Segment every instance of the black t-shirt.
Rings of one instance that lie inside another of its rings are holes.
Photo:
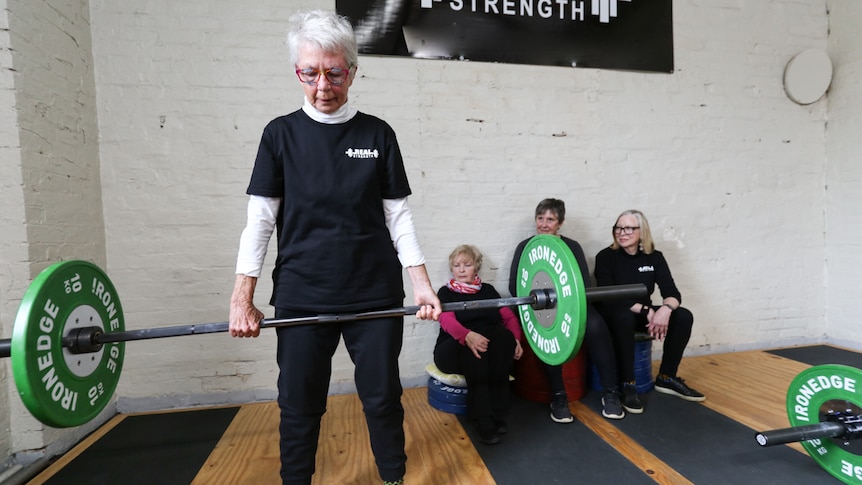
[[[623,250],[607,247],[597,254],[595,264],[595,275],[598,286],[622,285],[642,283],[647,287],[648,295],[652,294],[658,285],[662,298],[674,297],[681,302],[682,298],[680,293],[676,286],[667,263],[662,253],[656,250],[649,254],[639,251],[635,255],[630,255]],[[651,301],[649,295],[634,299],[617,299],[603,302],[604,305],[618,305],[628,308],[637,303],[649,305]]]
[[[455,317],[462,326],[469,330],[474,331],[487,337],[491,336],[493,328],[505,325],[499,308],[479,308],[475,309],[454,311]],[[444,286],[439,289],[437,294],[442,304],[453,302],[475,301],[480,300],[499,299],[500,295],[492,285],[483,282],[480,289],[476,294],[460,293],[456,292]],[[438,337],[438,341],[454,338],[441,328]]]
[[[271,303],[277,307],[315,312],[344,312],[398,305],[404,298],[402,269],[385,222],[382,199],[404,198],[411,193],[395,133],[385,121],[359,112],[349,121],[339,124],[318,123],[299,110],[270,122],[264,129],[247,194],[283,198],[277,220],[278,253],[273,272],[274,289]]]

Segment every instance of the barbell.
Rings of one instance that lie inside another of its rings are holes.
[[[814,366],[803,371],[793,379],[788,389],[786,400],[786,408],[791,427],[755,433],[755,438],[758,444],[764,447],[795,442],[800,442],[812,459],[833,476],[845,483],[852,484],[862,484],[862,428],[862,389],[858,388],[862,380],[862,371],[853,367],[843,365],[829,364]]]
[[[11,339],[0,340],[0,357],[11,357],[13,374],[18,391],[27,409],[40,421],[54,427],[78,426],[92,420],[107,406],[119,380],[127,341],[228,332],[229,322],[206,323],[133,330],[126,330],[121,301],[112,282],[99,267],[89,262],[73,260],[56,263],[41,272],[28,287],[17,312]],[[643,297],[647,295],[647,288],[641,284],[585,288],[577,262],[567,245],[559,237],[540,235],[529,240],[519,260],[515,297],[442,304],[442,311],[461,311],[516,306],[527,341],[541,361],[558,366],[569,360],[581,346],[585,330],[587,301]],[[263,319],[260,328],[343,322],[410,315],[419,311],[418,305],[391,309],[347,314],[328,314],[286,319]]]

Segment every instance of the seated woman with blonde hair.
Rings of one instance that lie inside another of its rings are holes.
[[[637,210],[628,210],[619,215],[612,227],[613,243],[598,253],[595,262],[595,276],[599,286],[619,285],[640,283],[646,286],[650,296],[658,286],[662,299],[660,305],[654,305],[649,296],[602,302],[601,309],[613,337],[620,376],[623,382],[623,406],[628,412],[637,413],[643,412],[643,406],[637,394],[634,365],[635,332],[645,332],[655,339],[663,340],[663,355],[658,374],[654,383],[656,391],[676,396],[689,401],[704,401],[706,396],[689,386],[677,374],[686,347],[692,334],[693,320],[692,312],[681,306],[682,298],[663,253],[655,248],[648,221],[644,214]]]
[[[484,309],[472,309],[468,311],[443,312],[439,319],[441,328],[434,350],[434,363],[443,373],[464,374],[468,388],[467,399],[468,416],[476,430],[479,441],[486,444],[498,444],[507,428],[505,419],[509,412],[510,402],[509,376],[514,359],[519,359],[523,352],[521,345],[522,333],[518,318],[509,307]],[[452,277],[437,293],[441,303],[493,299],[499,299],[500,295],[492,285],[482,282],[478,274],[482,265],[483,255],[476,247],[469,245],[460,245],[448,256]]]

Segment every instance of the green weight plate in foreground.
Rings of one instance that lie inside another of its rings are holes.
[[[520,257],[517,273],[516,292],[518,297],[528,296],[533,289],[553,288],[557,298],[556,307],[545,310],[535,310],[529,305],[518,306],[518,312],[527,341],[538,358],[551,365],[560,365],[569,360],[581,346],[585,332],[586,310],[585,288],[580,269],[571,251],[561,238],[550,235],[536,235],[528,242]]]
[[[859,414],[862,401],[862,371],[853,367],[829,364],[816,366],[806,369],[795,377],[788,388],[786,404],[789,421],[794,427],[821,423],[827,411],[849,412]],[[838,438],[803,440],[802,445],[809,454],[818,464],[832,475],[845,483],[852,484],[862,484],[862,455],[859,440],[844,441]]]
[[[13,373],[17,388],[26,407],[40,421],[50,426],[61,428],[81,425],[95,418],[109,402],[114,392],[121,373],[124,351],[124,342],[107,344],[96,352],[74,354],[62,345],[62,340],[71,330],[81,327],[99,327],[105,332],[124,331],[123,311],[117,292],[106,274],[95,265],[84,261],[66,261],[54,264],[41,272],[31,284],[23,297],[14,323],[11,354]]]

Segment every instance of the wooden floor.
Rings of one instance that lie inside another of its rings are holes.
[[[788,387],[793,378],[808,365],[760,351],[750,351],[726,354],[684,358],[679,374],[709,397],[702,404],[738,422],[759,431],[789,426],[784,403]],[[405,481],[411,485],[489,485],[495,483],[466,433],[455,416],[437,411],[429,406],[425,387],[405,390],[404,399],[408,465]],[[277,483],[279,466],[278,449],[278,409],[275,403],[256,403],[243,406],[195,479],[194,484],[232,483],[255,484]],[[327,412],[323,419],[314,485],[362,485],[379,483],[359,402],[355,395],[330,396]],[[569,404],[576,418],[613,446],[658,483],[681,484],[690,482],[618,430],[608,421],[578,401]],[[121,415],[114,418],[35,478],[29,483],[41,484],[126,417]],[[804,453],[800,444],[789,445]]]

